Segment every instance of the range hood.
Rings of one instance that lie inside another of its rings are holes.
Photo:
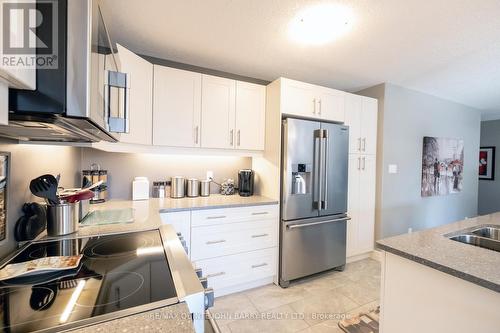
[[[92,123],[87,119],[62,117],[57,115],[25,115],[12,114],[9,118],[9,125],[0,125],[0,135],[7,138],[25,141],[52,142],[97,142],[102,141],[117,142],[116,138]]]
[[[111,133],[127,133],[129,128],[129,77],[124,73],[119,72],[120,67],[116,44],[112,43],[105,25],[99,0],[60,0],[53,3],[57,8],[57,55],[58,65],[53,68],[36,68],[36,91],[9,89],[9,124],[0,126],[0,136],[25,141],[88,142],[96,142],[100,141],[117,142],[117,138]],[[40,39],[53,37],[50,27],[41,27],[35,32]],[[44,17],[44,2],[35,2]]]

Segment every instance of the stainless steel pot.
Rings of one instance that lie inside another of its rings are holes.
[[[192,178],[191,178],[187,180],[187,196],[190,197],[198,197],[199,195],[199,188],[200,184],[198,179]]]
[[[78,231],[79,223],[79,202],[73,203],[67,203],[55,205],[47,205],[47,236],[58,236],[70,234]]]
[[[176,176],[171,178],[171,186],[170,197],[173,198],[183,198],[185,195],[185,178],[181,176]]]

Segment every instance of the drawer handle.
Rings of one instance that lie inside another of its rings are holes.
[[[223,243],[227,241],[225,240],[221,239],[223,240],[209,241],[208,242],[207,240],[206,245],[210,245],[214,244]]]
[[[268,214],[267,210],[266,212],[253,212],[252,215],[264,215]]]
[[[223,271],[220,272],[211,274],[209,274],[205,277],[210,278],[220,276],[227,274]]]
[[[266,233],[262,234],[259,234],[250,236],[253,238],[265,237],[269,235]]]
[[[209,216],[205,218],[207,219],[222,219],[228,217],[223,215],[222,215],[220,216]]]
[[[253,269],[266,266],[268,265],[267,263],[264,263],[260,264],[250,266],[253,268],[251,269]]]

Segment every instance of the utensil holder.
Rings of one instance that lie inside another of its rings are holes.
[[[78,231],[79,223],[79,202],[73,203],[67,203],[55,205],[47,205],[47,236],[60,236],[70,234]]]

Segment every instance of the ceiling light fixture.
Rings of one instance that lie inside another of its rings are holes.
[[[314,45],[321,45],[335,40],[347,33],[352,27],[353,17],[352,12],[348,7],[332,4],[324,4],[307,8],[299,13],[291,22],[289,26],[289,35],[292,40],[305,44]]]

